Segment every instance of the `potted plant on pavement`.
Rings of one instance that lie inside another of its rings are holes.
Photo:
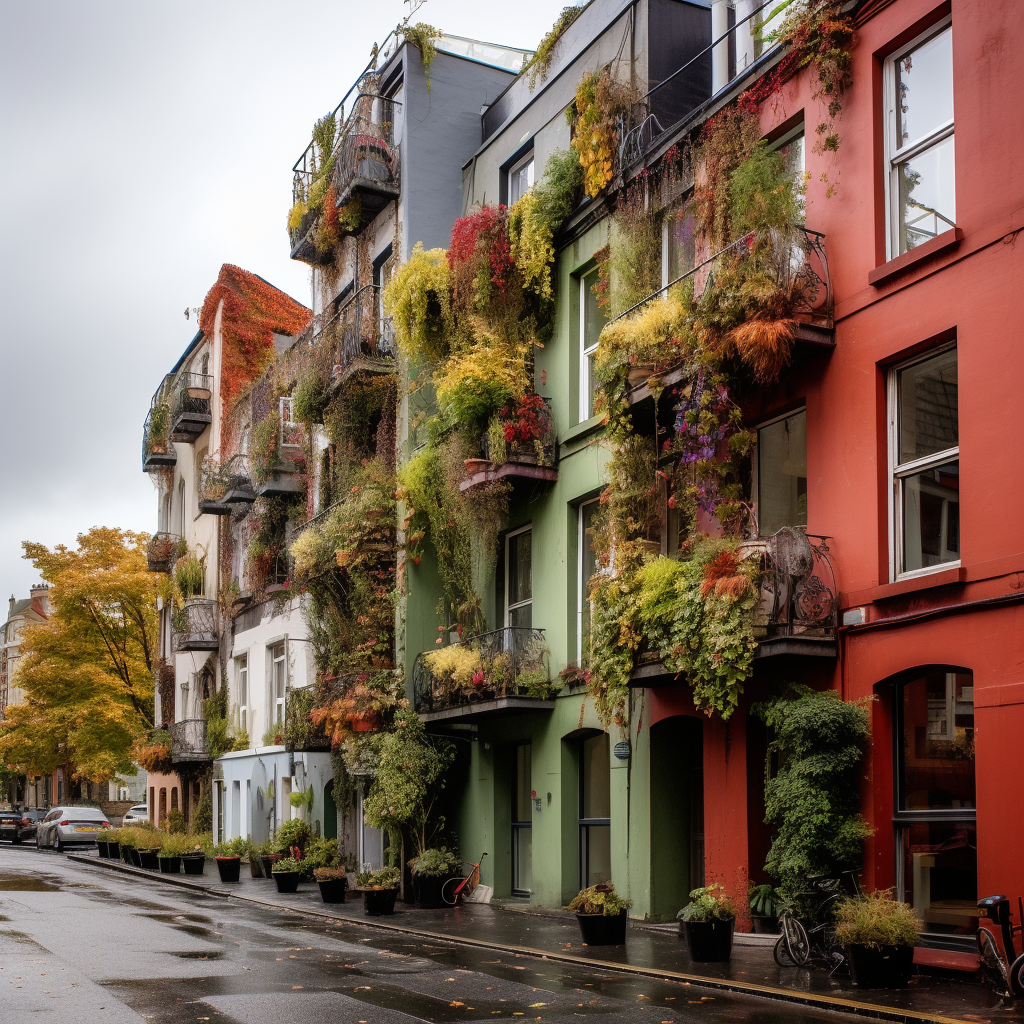
[[[419,906],[425,908],[435,908],[443,906],[441,891],[445,881],[459,873],[461,862],[457,854],[445,848],[424,849],[419,856],[408,862],[411,869],[416,899]]]
[[[215,852],[215,857],[221,882],[226,884],[239,882],[241,857],[245,849],[245,841],[239,837],[216,845]]]
[[[631,901],[616,895],[611,883],[592,886],[581,890],[569,904],[569,909],[576,913],[583,943],[587,945],[615,945],[624,943],[627,923],[627,911]]]
[[[249,860],[251,878],[264,878],[261,855],[262,855],[261,844],[254,843],[250,836],[246,841],[246,850],[244,856]]]
[[[191,847],[187,836],[180,834],[169,834],[162,837],[158,858],[159,868],[162,873],[177,874],[181,872],[181,861],[182,855],[188,853]]]
[[[270,838],[258,847],[263,876],[268,880],[272,878],[272,869],[274,864],[282,859],[283,855],[278,850],[276,839]]]
[[[386,867],[374,872],[370,871],[360,873],[357,878],[357,888],[364,893],[364,912],[370,916],[389,915],[393,913],[399,890],[400,872],[397,867]]]
[[[691,960],[697,962],[725,962],[730,959],[735,921],[735,908],[731,898],[723,886],[717,883],[690,891],[691,902],[676,915],[680,923],[680,935],[686,940]]]
[[[302,881],[310,881],[314,880],[316,869],[334,867],[338,862],[338,844],[336,839],[319,837],[312,840],[308,845],[301,859]]]
[[[272,865],[272,876],[276,884],[278,893],[295,893],[302,874],[301,862],[293,857],[284,857]]]
[[[754,932],[758,934],[777,934],[779,930],[778,915],[780,910],[778,892],[771,883],[764,883],[759,885],[750,885],[748,892],[748,900],[750,908]]]
[[[209,844],[209,837],[201,838],[193,834],[188,834],[186,838],[188,851],[182,854],[181,859],[183,870],[186,875],[198,876],[204,874],[205,861],[208,854],[206,848]]]
[[[343,903],[345,901],[347,886],[347,872],[345,866],[329,866],[314,868],[314,876],[318,884],[322,899],[325,904]]]
[[[919,938],[919,925],[912,907],[895,899],[892,890],[883,890],[846,898],[838,904],[836,911],[836,939],[844,947],[850,964],[853,984],[861,988],[895,988],[907,985],[913,971],[914,948]]]
[[[119,844],[118,838],[119,829],[115,828],[111,828],[105,832],[104,838],[98,840],[99,857],[107,859],[118,856]],[[117,848],[113,852],[112,847]]]

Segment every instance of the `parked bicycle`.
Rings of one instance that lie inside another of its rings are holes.
[[[452,878],[445,882],[441,890],[442,899],[449,905],[454,906],[458,903],[468,901],[474,891],[479,884],[480,876],[480,868],[483,858],[488,855],[485,851],[481,856],[481,862],[470,864],[471,870],[467,875],[456,878]]]
[[[846,957],[835,937],[835,914],[837,905],[844,897],[861,895],[856,872],[849,869],[838,876],[812,876],[807,879],[810,889],[797,895],[797,901],[804,904],[814,903],[813,915],[802,919],[789,907],[780,914],[780,934],[773,951],[775,961],[780,967],[805,966],[815,961],[830,966],[830,975],[846,964]]]
[[[977,944],[989,981],[998,994],[1004,998],[1017,999],[1024,998],[1024,950],[1018,956],[1014,939],[1015,935],[1024,937],[1024,900],[1018,895],[1018,916],[1021,923],[1013,925],[1009,899],[1003,895],[994,895],[978,900],[979,918],[984,918],[1000,928],[1004,956],[1000,954],[991,930],[979,925],[977,933]]]

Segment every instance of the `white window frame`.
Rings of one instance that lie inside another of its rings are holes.
[[[239,730],[248,734],[252,717],[249,703],[250,691],[248,652],[235,656],[236,685],[238,694],[239,714]]]
[[[586,347],[586,289],[597,282],[598,268],[594,267],[579,276],[580,365],[579,370],[579,423],[585,422],[593,415],[590,411],[590,399],[593,392],[593,382],[591,378],[589,357],[597,351],[600,334],[590,347]]]
[[[270,668],[270,681],[272,717],[271,724],[284,726],[285,722],[286,706],[288,691],[288,677],[287,644],[286,640],[268,645]],[[278,663],[282,664],[283,680],[283,692],[279,698],[277,690],[277,676],[276,671]]]
[[[924,470],[942,465],[955,459],[959,465],[959,444],[937,453],[903,463],[898,463],[899,443],[899,372],[907,368],[957,348],[955,339],[889,368],[887,384],[889,493],[889,578],[891,582],[925,576],[961,566],[961,558],[909,571],[901,571],[904,557],[903,542],[903,525],[902,480]],[[960,534],[962,539],[962,521]]]
[[[900,166],[948,138],[955,138],[955,108],[953,118],[936,127],[930,133],[901,146],[899,122],[896,105],[896,64],[908,53],[946,30],[952,23],[952,16],[947,16],[898,49],[886,59],[883,66],[884,106],[885,185],[887,258],[891,260],[899,256],[899,196],[898,177]],[[955,205],[955,175],[954,171],[954,209]]]
[[[288,448],[297,449],[301,448],[301,444],[286,441],[287,437],[299,428],[299,424],[294,420],[294,399],[289,396],[279,398],[279,414],[280,436],[279,440],[281,449]]]
[[[577,627],[576,631],[577,639],[577,665],[582,666],[584,658],[583,643],[583,629],[582,625],[584,602],[591,604],[587,588],[588,579],[584,575],[584,553],[586,543],[584,525],[584,509],[590,506],[598,507],[600,503],[600,498],[594,498],[578,503],[577,508]]]
[[[512,611],[529,605],[531,609],[531,622],[532,618],[533,591],[532,582],[532,538],[531,542],[531,586],[529,599],[511,604],[509,598],[509,585],[511,573],[510,546],[511,539],[532,532],[532,523],[506,534],[504,544],[505,569],[504,578],[504,603],[505,607],[504,618],[505,627],[512,627],[511,616]]]
[[[524,195],[533,190],[535,179],[535,154],[532,148],[529,152],[508,168],[506,181],[507,185],[508,204],[509,208]],[[528,175],[528,188],[513,198],[513,182],[520,171],[528,167],[532,169]]]

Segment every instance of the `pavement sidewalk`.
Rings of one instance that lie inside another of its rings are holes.
[[[974,976],[964,974],[964,981],[918,973],[904,990],[857,990],[847,977],[830,978],[824,970],[778,967],[773,960],[771,943],[755,937],[736,943],[729,964],[702,964],[691,962],[675,928],[632,922],[625,947],[588,947],[581,944],[577,923],[570,912],[500,904],[426,910],[398,902],[393,917],[365,917],[361,898],[336,905],[323,904],[316,883],[302,883],[296,894],[279,895],[272,880],[251,878],[246,864],[239,884],[223,885],[210,861],[203,876],[164,875],[89,855],[73,855],[68,858],[91,866],[138,877],[143,884],[165,883],[213,895],[250,902],[270,909],[391,932],[579,964],[707,988],[742,992],[895,1022],[952,1021],[991,1024],[1002,1021],[1024,1023],[1024,1011],[1000,1006],[999,1000]]]

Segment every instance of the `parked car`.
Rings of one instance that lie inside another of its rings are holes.
[[[52,848],[60,852],[73,845],[91,845],[95,843],[100,832],[111,827],[104,813],[100,808],[83,806],[62,806],[51,809],[38,824],[36,835],[37,848]]]
[[[21,812],[12,810],[0,811],[0,840],[5,840],[16,841],[17,830],[20,825],[22,817]]]
[[[27,808],[21,812],[22,816],[21,826],[17,830],[16,836],[13,842],[19,844],[35,839],[38,823],[48,814],[48,809],[42,808]]]
[[[124,814],[122,822],[123,826],[133,825],[142,822],[149,823],[149,812],[147,804],[138,804],[133,806]]]

